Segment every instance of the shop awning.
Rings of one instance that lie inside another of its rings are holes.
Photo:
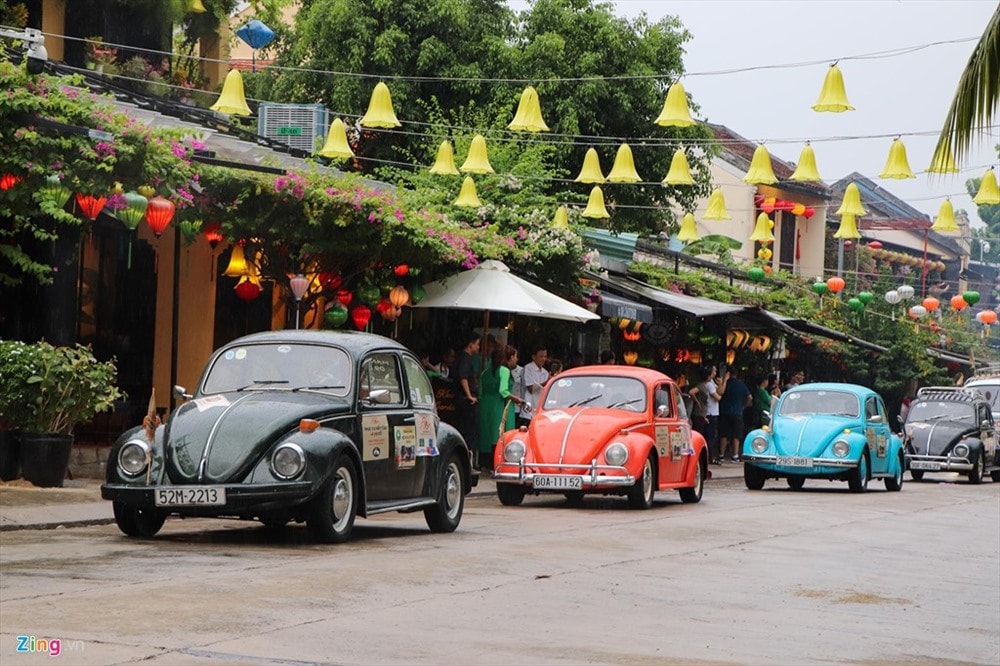
[[[955,363],[975,369],[988,363],[972,361],[969,357],[945,350],[931,347],[927,348],[928,355],[949,362]]]
[[[600,294],[601,298],[601,314],[608,317],[612,317],[622,319],[628,319],[648,323],[653,322],[653,312],[651,307],[647,305],[602,291]]]
[[[691,316],[700,317],[717,316],[738,313],[745,310],[747,306],[722,303],[715,300],[670,292],[628,277],[615,276],[607,275],[600,278],[603,285],[634,298],[640,298],[675,309]]]
[[[885,352],[888,348],[867,341],[837,330],[826,327],[807,320],[785,316],[769,312],[770,315],[801,335],[814,335],[840,341],[874,351]]]

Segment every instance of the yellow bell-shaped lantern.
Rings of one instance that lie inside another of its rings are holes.
[[[693,214],[689,212],[684,215],[682,221],[677,237],[677,240],[685,242],[691,242],[700,240],[697,230],[695,218]]]
[[[346,128],[343,122],[340,118],[335,118],[331,123],[325,144],[318,154],[331,159],[350,159],[355,156],[348,142],[346,134]]]
[[[222,90],[218,99],[209,109],[228,115],[251,115],[251,110],[247,105],[241,73],[235,69],[231,69],[225,78]]]
[[[430,173],[438,175],[460,175],[454,161],[454,154],[452,144],[446,140],[440,144],[434,165],[430,168]]]
[[[891,145],[887,161],[879,177],[883,179],[910,179],[915,177],[909,165],[906,150],[901,138],[897,137]]]
[[[186,3],[186,11],[190,13],[204,13],[207,11],[203,4],[202,4],[201,0],[188,0]]]
[[[654,122],[661,126],[687,127],[696,124],[690,114],[686,92],[684,88],[680,82],[675,82],[668,90],[663,108],[660,114]]]
[[[860,192],[856,184],[851,182],[845,190],[844,197],[841,205],[836,212],[837,215],[851,215],[858,217],[867,215],[867,211],[863,208],[860,197]]]
[[[678,148],[674,153],[668,173],[663,181],[663,184],[676,185],[693,185],[694,181],[691,175],[686,155],[683,148]]]
[[[849,104],[847,97],[842,74],[837,64],[833,63],[827,72],[818,100],[812,107],[815,112],[838,112],[851,111],[855,108]]]
[[[750,241],[756,241],[762,243],[774,242],[775,237],[772,230],[773,224],[766,213],[761,212],[756,221],[755,228],[750,237]]]
[[[372,93],[367,111],[359,122],[360,126],[371,128],[393,128],[401,126],[393,110],[390,92],[386,84],[380,81],[375,87]]]
[[[987,170],[982,179],[977,194],[972,200],[976,205],[996,205],[1000,204],[1000,188],[993,168],[992,167]]]
[[[712,192],[708,200],[706,211],[702,218],[705,220],[727,220],[731,219],[726,208],[724,197],[721,188],[717,187]]]
[[[245,257],[243,246],[238,243],[233,246],[230,261],[223,273],[224,276],[237,278],[248,274],[248,266]]]
[[[550,130],[544,121],[541,114],[539,96],[534,87],[528,85],[522,93],[513,121],[508,125],[508,129],[516,131],[539,132]]]
[[[931,228],[933,231],[946,233],[949,232],[959,232],[960,230],[955,219],[953,205],[948,197],[942,203],[940,207],[938,216]]]
[[[586,209],[582,213],[583,217],[598,219],[606,219],[611,217],[605,206],[603,192],[599,186],[594,186],[591,191]]]
[[[468,156],[460,169],[464,173],[474,173],[478,174],[491,173],[495,172],[489,161],[485,138],[478,133],[473,139],[470,145]]]
[[[559,206],[552,221],[552,225],[554,228],[565,229],[569,229],[568,214],[567,208],[564,206]]]
[[[942,146],[941,149],[937,149],[927,170],[928,173],[938,173],[942,174],[949,173],[958,173],[958,169],[955,162],[954,157],[949,146]]]
[[[834,234],[834,238],[841,239],[860,239],[861,235],[858,229],[855,216],[851,214],[845,214],[841,216],[841,222],[837,232]]]
[[[807,141],[801,152],[798,164],[790,179],[795,181],[804,182],[823,182],[818,172],[814,150]]]
[[[476,186],[474,181],[471,176],[466,176],[464,180],[458,197],[454,200],[453,205],[458,207],[477,208],[482,207],[482,203],[478,197]]]
[[[749,169],[747,173],[743,178],[743,181],[749,184],[773,184],[778,181],[774,174],[770,157],[768,151],[762,143],[755,149]]]
[[[631,149],[627,144],[623,143],[619,148],[617,152],[614,164],[607,178],[608,182],[621,182],[632,183],[641,182],[641,179],[636,170]]]
[[[590,184],[602,184],[606,181],[600,166],[598,154],[594,148],[589,148],[586,152],[582,168],[575,181]]]
[[[262,275],[260,269],[262,261],[263,253],[259,251],[255,253],[253,262],[247,262],[247,274],[248,280],[257,286],[262,288]]]

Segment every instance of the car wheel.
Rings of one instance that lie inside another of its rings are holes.
[[[994,482],[1000,482],[1000,470],[995,470],[990,473],[991,480]]]
[[[526,493],[526,489],[522,486],[506,483],[497,483],[496,487],[498,498],[501,504],[505,506],[517,506],[522,503]]]
[[[355,467],[346,455],[341,455],[336,460],[333,473],[319,494],[313,501],[307,521],[307,526],[317,540],[327,543],[342,543],[349,538],[355,521],[357,510],[357,489]]]
[[[113,511],[117,526],[126,536],[142,538],[151,538],[160,530],[167,516],[151,508],[130,506],[120,502],[113,502]]]
[[[801,490],[804,487],[805,479],[804,477],[787,477],[786,480],[787,484],[792,490],[797,491]]]
[[[761,490],[764,486],[766,479],[765,471],[749,463],[744,463],[744,479],[746,487],[750,490]]]
[[[583,491],[572,491],[564,493],[564,495],[568,504],[573,507],[579,507],[583,505],[584,495]]]
[[[972,470],[968,474],[968,479],[971,484],[980,484],[982,481],[982,470],[985,466],[984,456],[981,452],[974,461]]]
[[[464,476],[463,467],[457,455],[452,454],[448,460],[441,480],[436,504],[424,510],[425,519],[432,532],[441,533],[453,532],[458,526],[462,517],[464,506]]]
[[[901,452],[898,457],[898,468],[893,477],[886,477],[884,480],[885,487],[887,491],[900,491],[903,484],[903,479],[904,459]]]
[[[858,465],[848,472],[848,482],[850,491],[856,493],[864,493],[867,489],[869,478],[869,467],[867,450],[864,450],[859,460]]]
[[[910,471],[911,479],[914,481],[919,482],[923,480],[924,476],[924,470],[915,470],[911,469]]]
[[[704,473],[703,460],[699,456],[694,475],[694,486],[685,488],[679,488],[679,495],[683,503],[696,503],[700,501],[703,493]]]
[[[628,490],[628,502],[631,509],[648,509],[652,507],[654,494],[656,486],[656,474],[655,463],[652,451],[647,457],[642,469],[641,475],[636,481],[634,485]]]

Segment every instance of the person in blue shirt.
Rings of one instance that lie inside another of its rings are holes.
[[[744,410],[752,401],[752,395],[746,384],[737,377],[735,369],[726,371],[724,384],[725,388],[719,403],[719,443],[720,459],[725,461],[727,449],[731,449],[731,462],[738,462],[741,447],[744,435]]]

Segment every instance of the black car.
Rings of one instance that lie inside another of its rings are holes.
[[[913,480],[921,480],[926,472],[958,472],[967,476],[971,483],[980,483],[984,475],[989,474],[993,481],[1000,481],[1000,461],[993,418],[989,402],[978,390],[952,387],[927,387],[920,389],[916,398],[911,404],[904,425],[904,443],[908,465]]]
[[[466,495],[479,480],[471,468],[470,450],[458,432],[438,418],[431,384],[417,357],[392,339],[360,332],[278,331],[241,337],[214,352],[193,395],[174,387],[186,400],[151,439],[141,426],[123,434],[112,449],[101,496],[112,501],[117,525],[128,536],[151,537],[159,531],[168,515],[249,519],[274,527],[302,521],[320,542],[342,542],[349,538],[356,517],[391,511],[410,512],[421,510],[432,532],[452,532],[460,524]]]

